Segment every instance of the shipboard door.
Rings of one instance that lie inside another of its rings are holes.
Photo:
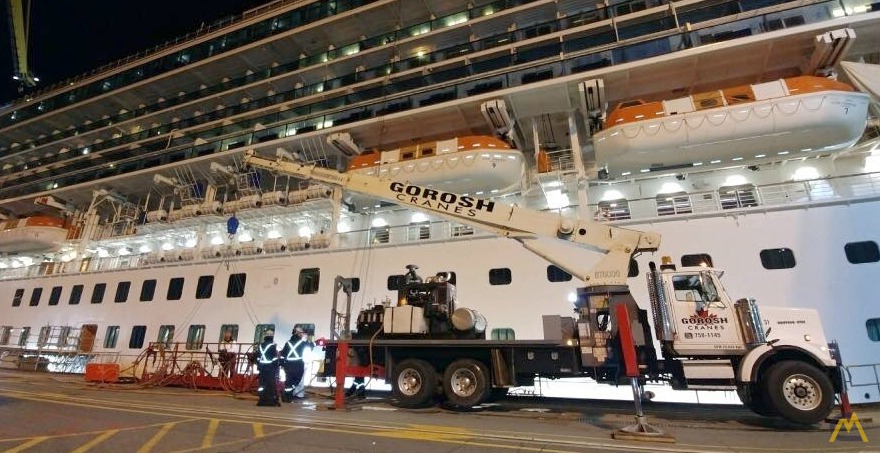
[[[97,331],[97,324],[84,324],[81,329],[79,347],[79,351],[87,353],[92,352],[94,345],[96,335]]]
[[[670,276],[672,302],[677,335],[674,347],[680,354],[707,355],[741,354],[743,346],[739,333],[736,315],[731,303],[727,299],[710,272],[679,273]]]

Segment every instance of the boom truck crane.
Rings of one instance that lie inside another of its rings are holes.
[[[350,341],[349,364],[371,365],[391,384],[393,396],[400,407],[419,407],[429,403],[439,392],[453,408],[471,408],[516,386],[533,385],[535,378],[588,377],[611,385],[625,381],[621,331],[631,331],[638,361],[639,381],[668,381],[674,389],[735,390],[744,404],[760,416],[780,416],[799,425],[821,422],[833,408],[835,395],[843,389],[836,344],[827,343],[816,309],[758,307],[754,299],[732,299],[719,281],[723,271],[707,267],[676,267],[665,260],[658,268],[652,261],[647,277],[654,336],[652,340],[647,310],[641,309],[630,293],[627,282],[631,260],[639,253],[658,250],[661,236],[582,219],[573,219],[554,214],[374,176],[342,172],[288,160],[263,158],[250,149],[243,160],[246,165],[311,181],[317,181],[426,212],[519,241],[526,248],[584,281],[574,304],[576,318],[544,314],[544,340],[485,340],[485,319],[475,310],[457,306],[455,286],[440,274],[424,281],[415,274],[413,265],[398,291],[397,305],[367,308],[358,315],[357,330]],[[605,254],[597,264],[586,270],[564,262],[542,245],[538,238],[556,238]],[[326,345],[324,375],[333,375],[338,341]],[[622,304],[629,319],[617,319],[617,306]],[[619,329],[624,322],[632,329]]]

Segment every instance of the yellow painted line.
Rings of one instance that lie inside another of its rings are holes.
[[[147,442],[136,452],[138,453],[148,453],[178,422],[172,422],[163,425],[161,429]]]
[[[211,447],[217,448],[224,447],[247,442],[252,442],[254,439],[247,438],[224,442],[216,444]],[[301,428],[302,427],[293,426],[272,433],[268,435],[269,437],[281,435]],[[181,450],[174,451],[177,453],[184,453],[200,451],[205,449],[205,447],[197,447]]]
[[[213,440],[220,422],[219,419],[214,418],[210,420],[209,424],[202,441],[202,448],[212,447]]]
[[[254,437],[256,438],[260,438],[265,436],[264,428],[262,423],[253,423],[253,427]]]
[[[84,453],[88,451],[94,447],[98,445],[120,431],[116,429],[114,430],[109,430],[98,436],[82,446],[72,451],[72,453]]]
[[[37,437],[30,440],[22,444],[15,448],[3,451],[5,453],[18,453],[26,450],[48,439],[48,436],[40,436],[42,437]]]

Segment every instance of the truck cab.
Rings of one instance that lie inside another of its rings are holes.
[[[817,311],[813,309],[795,308],[759,307],[754,299],[732,299],[721,284],[722,270],[706,267],[687,267],[679,269],[665,263],[659,272],[653,268],[648,277],[656,337],[660,345],[666,368],[672,370],[673,388],[701,390],[736,390],[745,406],[762,415],[781,415],[790,421],[810,423],[820,420],[831,410],[835,393],[842,390],[842,382],[834,345],[827,343]]]

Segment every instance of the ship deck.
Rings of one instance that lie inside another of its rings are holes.
[[[398,409],[390,405],[383,394],[374,394],[350,404],[347,410],[331,410],[333,403],[326,390],[313,390],[305,401],[278,407],[255,407],[255,396],[174,388],[143,389],[135,385],[89,385],[79,376],[0,370],[0,416],[4,421],[0,433],[0,449],[10,452],[33,451],[285,451],[294,449],[313,452],[330,451],[410,451],[433,452],[460,451],[474,452],[507,450],[554,452],[623,451],[867,451],[880,440],[880,427],[872,423],[862,423],[868,443],[864,443],[854,426],[849,434],[842,429],[834,443],[829,442],[836,426],[825,423],[809,429],[796,429],[779,420],[759,417],[738,406],[669,404],[648,403],[645,408],[650,423],[672,436],[676,443],[654,443],[613,440],[611,433],[633,422],[633,407],[630,403],[615,401],[544,400],[514,397],[472,413],[451,412],[439,407],[415,410]],[[880,418],[880,405],[855,407],[860,419]]]

